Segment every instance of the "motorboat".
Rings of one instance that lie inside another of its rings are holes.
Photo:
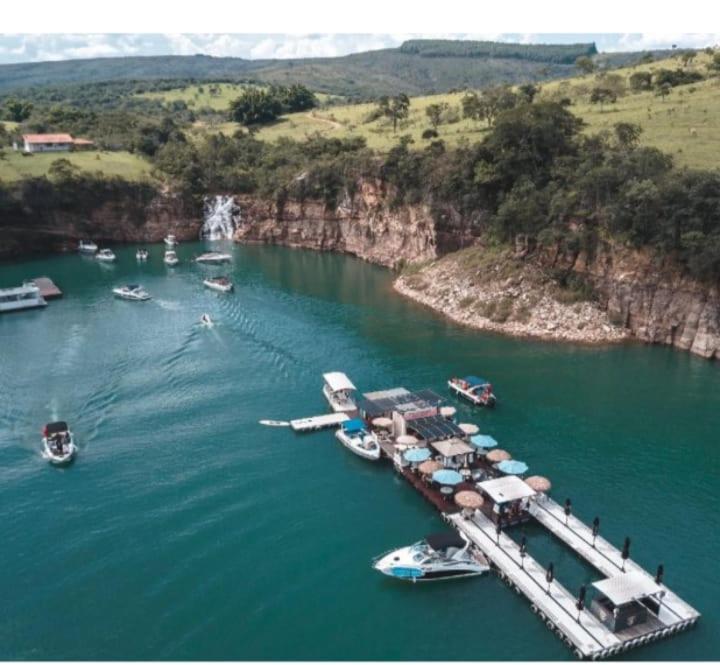
[[[229,253],[219,252],[206,252],[196,257],[195,260],[197,263],[214,264],[226,263],[231,261],[232,257]]]
[[[43,454],[52,464],[59,465],[70,463],[77,451],[73,436],[66,422],[62,421],[57,421],[46,424],[43,430]]]
[[[452,378],[448,381],[448,385],[451,391],[457,395],[464,398],[474,404],[479,406],[494,407],[496,403],[496,397],[493,391],[492,384],[484,379],[473,375],[462,378]]]
[[[0,313],[15,311],[47,306],[47,302],[42,295],[38,286],[33,282],[25,282],[22,286],[2,289],[0,289]]]
[[[347,376],[347,375],[341,372],[331,372],[323,374],[324,385],[323,386],[323,393],[334,412],[355,412],[357,408],[353,395],[357,389]]]
[[[80,240],[78,246],[78,251],[81,253],[94,255],[98,250],[98,246],[91,241],[86,241]]]
[[[149,252],[145,249],[138,249],[136,252],[136,260],[140,262],[142,262],[147,261],[147,260],[149,256]]]
[[[423,540],[411,545],[384,554],[373,560],[372,567],[385,575],[407,581],[430,581],[481,575],[490,569],[488,562],[482,554],[477,550],[459,532],[443,532],[429,535]]]
[[[215,324],[214,323],[211,318],[207,313],[203,313],[200,319],[201,326],[202,325],[206,327],[211,327]]]
[[[113,292],[116,296],[127,300],[144,301],[151,299],[151,297],[147,291],[140,285],[127,285],[119,287],[113,288]]]
[[[366,429],[364,422],[360,419],[352,419],[342,423],[341,427],[336,432],[336,438],[347,448],[357,455],[365,459],[376,461],[380,459],[381,451],[377,437]]]
[[[165,244],[169,247],[173,247],[178,244],[178,242],[175,235],[171,234],[168,234],[164,239]]]
[[[100,249],[95,256],[98,261],[107,262],[115,262],[116,258],[115,254],[109,249]]]
[[[233,284],[228,277],[216,277],[203,280],[203,284],[208,288],[221,292],[226,293],[233,291],[234,287]]]
[[[166,250],[163,261],[166,265],[170,266],[174,266],[178,264],[179,260],[175,251],[173,250]]]

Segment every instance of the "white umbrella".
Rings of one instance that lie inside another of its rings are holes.
[[[414,436],[405,434],[407,435],[402,435],[398,436],[396,440],[398,444],[405,445],[414,445],[418,443],[418,439]]]
[[[462,423],[457,426],[466,434],[471,435],[479,433],[479,428],[477,425],[469,423]]]
[[[440,415],[446,418],[451,418],[456,414],[457,410],[454,406],[444,406],[440,408]]]
[[[372,420],[372,424],[376,427],[383,428],[388,428],[392,426],[393,422],[390,418],[384,417],[377,417]]]

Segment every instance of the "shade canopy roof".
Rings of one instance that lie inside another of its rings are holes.
[[[57,422],[47,423],[46,428],[48,434],[53,434],[60,433],[68,431],[68,424],[64,421],[55,421]]]
[[[479,427],[472,423],[460,423],[458,427],[464,433],[469,435],[473,435],[479,433]]]
[[[447,485],[456,485],[464,481],[460,473],[451,469],[439,469],[432,474],[432,480],[440,484]]]
[[[523,481],[535,490],[539,492],[545,492],[549,491],[552,487],[551,481],[547,478],[542,476],[535,475],[525,479]]]
[[[460,548],[464,547],[467,543],[461,535],[457,532],[453,531],[454,532],[444,532],[431,534],[425,537],[426,543],[434,550],[444,550],[450,547],[455,547]]]
[[[322,375],[325,382],[329,387],[332,392],[345,391],[353,391],[357,390],[354,385],[347,376],[347,375],[341,372],[329,372]]]
[[[426,448],[413,448],[406,451],[403,456],[407,461],[415,463],[419,462],[423,462],[431,457],[431,451]]]
[[[401,435],[397,437],[396,441],[400,444],[405,445],[414,445],[418,443],[418,438],[412,435],[404,434],[406,435]]]
[[[470,438],[470,442],[475,446],[479,448],[489,449],[495,447],[499,444],[492,436],[481,434],[475,434]]]
[[[521,479],[516,476],[511,475],[478,483],[478,487],[491,498],[494,503],[499,504],[515,501],[533,496],[537,493]]]
[[[603,594],[616,606],[621,605],[656,594],[664,590],[650,576],[643,572],[636,571],[625,573],[593,583],[593,587]]]
[[[464,437],[464,432],[452,421],[440,415],[421,418],[417,418],[407,421],[407,428],[416,432],[423,439],[429,442],[432,442],[455,437]]]
[[[362,431],[365,427],[364,422],[360,419],[351,419],[342,423],[342,429],[349,433],[354,433]]]
[[[491,462],[498,462],[511,459],[511,455],[507,451],[497,448],[487,453],[486,459]]]
[[[464,490],[457,493],[454,498],[456,504],[464,508],[475,509],[479,508],[483,505],[484,501],[481,495],[476,492],[467,490]]]
[[[377,427],[386,428],[391,427],[393,423],[391,419],[387,417],[381,417],[377,417],[372,420],[372,424]]]
[[[452,406],[442,406],[440,409],[440,414],[444,417],[450,417],[454,416],[457,412],[456,408]]]
[[[488,384],[489,382],[483,378],[479,377],[475,375],[471,375],[464,377],[464,381],[472,387],[481,386]]]
[[[445,457],[452,457],[458,455],[463,455],[474,452],[474,449],[463,441],[456,438],[453,438],[431,443],[430,445],[442,455]]]
[[[401,413],[420,411],[431,408],[436,408],[443,399],[431,390],[421,390],[413,392],[401,387],[391,389],[363,394],[358,400],[358,406],[369,417],[388,415],[394,411]]]
[[[527,464],[521,461],[515,460],[503,460],[498,463],[496,468],[502,472],[502,473],[516,475],[521,475],[527,472],[529,468]]]
[[[421,463],[418,468],[420,472],[424,474],[429,475],[440,469],[442,469],[442,465],[438,462],[434,460],[428,460]]]

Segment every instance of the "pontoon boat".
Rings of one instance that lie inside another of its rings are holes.
[[[32,282],[26,282],[21,286],[4,289],[0,289],[0,313],[47,306],[47,303],[36,284]]]
[[[175,251],[173,250],[166,250],[163,261],[166,265],[170,266],[174,266],[178,264],[179,260]]]
[[[46,424],[43,430],[43,445],[44,449],[43,454],[53,464],[59,465],[67,463],[71,461],[75,454],[77,449],[74,443],[73,435],[64,421],[59,421]]]
[[[98,249],[97,245],[91,241],[86,241],[80,240],[78,247],[78,251],[81,253],[90,254],[95,254]]]
[[[206,252],[196,257],[195,260],[198,263],[217,264],[230,262],[232,260],[232,256],[230,254],[221,252]]]
[[[388,576],[408,581],[428,581],[473,576],[485,573],[490,568],[486,559],[460,533],[444,532],[427,536],[423,541],[389,552],[373,560],[373,568]]]
[[[353,412],[357,410],[357,406],[352,395],[357,389],[346,375],[341,372],[330,372],[323,375],[324,382],[323,393],[334,412]]]
[[[496,400],[491,383],[479,377],[471,375],[463,378],[453,378],[448,381],[448,385],[451,391],[473,403],[480,406],[495,407]]]
[[[109,262],[115,262],[116,258],[115,254],[109,249],[101,249],[95,256],[98,261]]]
[[[129,300],[142,301],[149,300],[151,297],[148,292],[144,290],[142,286],[138,285],[126,285],[121,287],[117,287],[113,289],[113,293],[118,297]]]
[[[226,293],[233,291],[233,285],[228,277],[216,277],[203,280],[203,284],[208,288],[221,292]]]
[[[362,420],[358,419],[351,419],[343,423],[336,433],[336,438],[347,448],[359,456],[369,460],[375,461],[380,459],[381,450],[376,436],[367,430]]]

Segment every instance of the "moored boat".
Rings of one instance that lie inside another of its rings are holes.
[[[115,262],[116,258],[115,254],[109,249],[102,249],[94,256],[98,261],[107,262]]]
[[[323,393],[334,412],[353,412],[357,410],[357,406],[355,402],[353,394],[357,389],[347,376],[347,375],[341,372],[331,372],[323,374],[324,385],[323,386]]]
[[[206,252],[196,257],[195,260],[198,263],[215,264],[226,263],[232,261],[232,257],[229,253],[219,252]]]
[[[90,241],[86,241],[80,240],[78,246],[78,252],[86,254],[94,254],[98,251],[98,246],[94,242]]]
[[[219,292],[227,293],[233,291],[234,287],[233,284],[228,277],[220,277],[210,278],[203,280],[203,283],[206,287]]]
[[[451,378],[448,382],[448,386],[452,392],[476,405],[490,407],[494,407],[496,403],[496,397],[491,383],[485,379],[472,375],[461,378]]]
[[[144,301],[151,299],[151,297],[147,291],[140,285],[124,285],[124,286],[113,288],[113,292],[116,296],[127,300]]]
[[[490,568],[487,561],[481,553],[472,548],[470,542],[459,533],[451,532],[445,532],[429,535],[423,540],[412,545],[395,550],[382,555],[373,560],[372,567],[382,573],[394,578],[412,582],[437,580],[475,576],[487,572]]]
[[[0,313],[6,312],[17,311],[46,306],[47,302],[42,295],[38,286],[32,282],[25,282],[22,286],[3,289],[0,289]]]
[[[173,247],[178,244],[178,242],[175,235],[172,234],[168,234],[164,239],[164,243],[169,247]]]
[[[136,252],[136,260],[142,262],[142,261],[146,261],[148,259],[149,253],[146,249],[138,249]]]
[[[353,419],[343,422],[341,426],[336,432],[336,438],[347,448],[357,455],[365,459],[375,461],[380,459],[381,450],[376,436],[367,430],[362,420],[358,419]]]
[[[164,255],[164,259],[163,260],[166,265],[171,266],[176,266],[179,262],[179,258],[174,250],[167,250]]]
[[[72,433],[65,421],[57,421],[46,424],[43,430],[43,454],[52,464],[59,465],[69,463],[73,458],[77,450]]]

